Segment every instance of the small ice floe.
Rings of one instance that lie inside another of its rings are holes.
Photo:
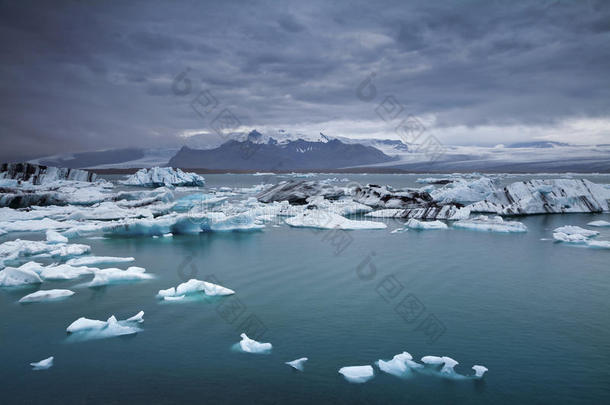
[[[433,366],[445,364],[444,363],[444,361],[442,357],[436,356],[425,356],[421,358],[422,363],[426,364],[427,365],[435,365]]]
[[[299,371],[304,371],[304,363],[309,360],[308,359],[307,357],[303,357],[292,361],[286,362],[284,363]]]
[[[455,360],[450,357],[444,356],[442,358],[443,364],[443,366],[440,370],[441,374],[451,375],[455,375],[454,367],[459,364],[456,360]]]
[[[35,272],[31,270],[24,269],[18,268],[8,267],[1,271],[0,272],[0,287],[15,287],[33,284],[38,284],[43,282],[39,275]]]
[[[46,266],[41,269],[40,276],[45,280],[70,280],[78,278],[82,276],[87,275],[93,274],[94,271],[99,269],[83,266],[75,266],[67,264],[54,264],[52,265]]]
[[[54,289],[50,290],[40,290],[22,297],[19,301],[21,303],[44,302],[47,301],[54,301],[69,297],[75,293],[73,291],[65,289]]]
[[[362,383],[366,382],[374,377],[374,372],[373,367],[369,365],[363,366],[352,366],[344,367],[340,368],[338,372],[344,376],[347,381],[354,383]]]
[[[32,370],[35,371],[45,370],[51,368],[53,365],[54,357],[52,356],[50,357],[45,359],[38,362],[30,363],[30,366],[33,366]]]
[[[588,226],[601,227],[610,227],[610,222],[602,220],[596,220],[598,221],[594,221],[587,223]]]
[[[412,363],[412,356],[408,352],[404,352],[394,356],[391,360],[387,361],[381,360],[381,359],[376,362],[377,365],[381,371],[400,377],[404,377],[409,374],[410,368],[408,362]]]
[[[527,227],[523,224],[516,221],[504,221],[502,217],[498,216],[490,217],[483,215],[478,216],[478,217],[456,221],[453,225],[454,227],[458,228],[481,231],[486,231],[507,233],[520,232],[527,232]]]
[[[87,285],[90,287],[95,287],[126,282],[130,282],[150,279],[154,277],[147,273],[145,269],[141,267],[132,266],[125,270],[117,269],[119,268],[111,268],[94,271],[94,279]]]
[[[106,264],[126,263],[135,261],[135,258],[131,257],[121,257],[99,256],[83,256],[85,257],[74,258],[67,261],[66,264],[74,266],[88,266]]]
[[[476,365],[472,366],[472,368],[475,372],[474,378],[482,378],[484,375],[488,370],[487,368],[481,365]]]
[[[239,343],[241,350],[248,353],[261,353],[259,354],[269,353],[272,349],[272,343],[261,343],[249,338],[245,333],[241,333],[240,336],[242,339]]]
[[[113,314],[107,321],[94,320],[83,317],[79,318],[67,327],[66,331],[70,334],[69,338],[76,340],[86,340],[107,338],[111,337],[136,334],[141,331],[138,325],[144,321],[144,312],[140,311],[139,313],[125,320],[117,320]]]
[[[592,248],[597,248],[606,249],[610,248],[610,241],[603,241],[589,240],[593,237],[600,235],[598,231],[589,230],[576,226],[564,226],[555,229],[553,232],[553,239],[558,242],[581,245]]]
[[[67,238],[56,231],[52,230],[47,230],[46,233],[46,238],[47,242],[52,243],[66,243],[68,242],[68,238]]]
[[[370,229],[384,229],[388,226],[384,223],[369,221],[362,221],[350,220],[337,214],[328,211],[316,210],[309,210],[305,212],[285,220],[287,224],[293,227],[302,227],[322,229],[338,229],[347,230]]]
[[[173,237],[173,234],[171,233],[167,233],[162,235],[164,237]]]
[[[567,225],[569,226],[564,226],[554,229],[552,233],[564,234],[570,236],[581,236],[585,238],[585,239],[599,235],[599,232],[582,228],[577,226]]]
[[[172,287],[164,290],[159,290],[157,297],[167,301],[176,301],[195,294],[203,293],[207,296],[223,296],[235,294],[233,290],[213,283],[195,279],[190,279],[189,281],[182,283],[176,287]]]
[[[438,220],[430,221],[420,221],[416,219],[409,219],[406,224],[406,228],[407,227],[411,229],[422,230],[428,230],[447,229],[448,227],[446,224]]]
[[[389,233],[394,234],[399,233],[403,233],[409,230],[407,229],[409,228],[398,228],[393,230]]]

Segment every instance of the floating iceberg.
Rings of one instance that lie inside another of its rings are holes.
[[[470,219],[460,220],[453,223],[453,227],[481,231],[501,232],[505,233],[526,232],[527,228],[524,224],[514,221],[504,221],[502,217],[496,216],[490,218],[481,214],[480,216]]]
[[[340,368],[338,372],[344,376],[349,382],[356,383],[363,383],[369,380],[374,377],[374,372],[373,368],[369,365],[363,366],[352,366],[344,367]]]
[[[135,334],[141,331],[138,324],[143,322],[144,311],[140,311],[139,313],[132,317],[125,320],[118,321],[114,315],[109,318],[105,321],[94,320],[82,317],[78,319],[68,326],[66,330],[71,335],[70,338],[77,340],[83,340],[98,339],[118,336]]]
[[[15,239],[17,240],[9,241],[0,244],[0,265],[7,262],[12,262],[25,257],[57,257],[64,258],[81,255],[90,251],[90,247],[86,245],[68,244],[57,244],[44,241],[34,241]]]
[[[306,357],[302,357],[304,358],[301,358],[291,361],[284,363],[299,371],[304,371],[304,363],[309,359]]]
[[[553,237],[555,241],[572,244],[585,245],[586,247],[606,249],[610,248],[610,241],[604,241],[590,240],[590,238],[597,236],[600,232],[585,229],[577,226],[564,226],[555,229],[553,232]]]
[[[416,219],[409,219],[406,224],[406,228],[407,227],[411,229],[424,230],[429,230],[446,229],[449,227],[444,223],[438,220],[432,221],[420,221]]]
[[[188,295],[203,293],[208,296],[225,296],[235,294],[233,290],[213,283],[195,279],[191,279],[186,282],[182,283],[176,287],[172,287],[164,290],[159,290],[157,295],[158,297],[168,301],[181,299]]]
[[[107,264],[126,263],[135,261],[135,258],[131,257],[121,257],[99,256],[85,256],[83,257],[69,259],[66,264],[74,266],[90,266],[94,265]]]
[[[13,287],[26,285],[33,284],[37,284],[42,283],[42,280],[38,274],[33,271],[19,268],[8,267],[0,271],[0,287]]]
[[[8,179],[17,180],[23,182],[27,182],[33,185],[39,185],[54,182],[60,180],[64,180],[88,182],[96,181],[96,174],[88,171],[78,169],[60,168],[27,163],[5,163],[0,166],[0,179],[4,180]]]
[[[441,370],[440,369],[441,374],[453,375],[455,374],[454,367],[459,364],[456,360],[452,359],[451,357],[443,356],[442,358],[443,362],[443,366]]]
[[[283,182],[266,189],[257,195],[258,201],[265,203],[287,201],[291,204],[302,205],[307,204],[308,197],[319,196],[332,200],[337,199],[346,195],[344,188],[333,186],[315,181],[291,180],[292,181]]]
[[[516,182],[495,191],[484,200],[467,206],[474,212],[493,213],[503,215],[520,215],[535,214],[591,212],[598,213],[610,210],[610,189],[585,179],[552,179],[548,180],[533,180]]]
[[[21,303],[28,303],[37,302],[52,301],[57,300],[68,297],[74,294],[74,292],[70,290],[62,289],[54,289],[50,290],[40,290],[22,297],[19,301]]]
[[[378,218],[389,218],[400,217],[402,213],[405,210],[401,209],[380,209],[382,210],[377,210],[366,214],[365,216],[369,217]]]
[[[250,353],[269,353],[272,348],[272,343],[261,343],[251,339],[246,336],[245,332],[239,335],[243,339],[239,343],[240,348],[245,352]]]
[[[67,264],[55,264],[47,266],[41,268],[40,275],[44,280],[69,280],[78,278],[87,275],[93,274],[96,268],[92,268],[84,266],[74,266]]]
[[[32,370],[36,371],[45,370],[50,368],[53,366],[54,358],[53,356],[49,357],[49,358],[42,360],[38,362],[30,363],[30,366],[33,366]]]
[[[610,222],[602,220],[597,220],[599,221],[594,221],[587,223],[587,225],[597,227],[610,227]]]
[[[145,280],[153,278],[152,274],[144,273],[147,271],[143,268],[134,266],[124,270],[116,268],[111,268],[94,271],[94,279],[87,285],[90,287],[96,287],[119,283],[136,281]]]
[[[444,364],[444,361],[442,357],[436,356],[425,356],[421,358],[422,363],[429,365],[440,365]]]
[[[183,172],[182,170],[169,167],[152,167],[154,168],[142,169],[120,182],[125,185],[148,187],[171,187],[180,186],[184,187],[187,186],[191,187],[204,186],[205,182],[204,178],[194,173]]]
[[[569,235],[579,235],[585,237],[583,238],[588,238],[599,235],[598,231],[589,230],[576,226],[569,225],[560,227],[554,229],[553,233],[563,233]]]
[[[410,369],[407,362],[412,360],[412,356],[407,352],[403,352],[394,356],[392,360],[386,361],[382,360],[378,360],[377,364],[380,370],[387,373],[400,377],[404,377],[408,374]]]
[[[482,176],[481,178],[474,180],[457,179],[442,187],[431,191],[430,194],[435,201],[442,203],[462,203],[462,204],[475,202],[483,200],[495,191],[496,191],[498,184],[493,180]]]
[[[484,375],[488,370],[486,367],[479,365],[475,365],[471,368],[475,371],[475,378],[482,378]]]
[[[388,228],[386,224],[378,222],[350,220],[337,214],[331,212],[318,210],[310,210],[303,213],[285,220],[287,224],[293,227],[303,227],[323,229],[334,229],[336,228],[344,230],[373,229],[383,229]]]

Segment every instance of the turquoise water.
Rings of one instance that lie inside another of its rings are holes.
[[[610,215],[573,214],[519,218],[529,228],[525,234],[502,234],[453,229],[442,231],[412,231],[390,234],[402,222],[387,219],[388,230],[348,232],[351,241],[339,254],[332,232],[267,226],[261,233],[215,233],[154,239],[146,238],[75,239],[70,242],[89,244],[96,255],[131,256],[156,279],[95,289],[75,286],[85,280],[47,283],[44,288],[72,288],[77,294],[62,302],[21,305],[15,301],[35,289],[0,290],[0,377],[3,403],[122,403],[381,403],[587,403],[610,403],[610,298],[610,251],[553,244],[551,230],[562,225],[580,225],[599,219],[610,220]],[[481,363],[490,369],[483,380],[450,380],[420,375],[405,380],[377,371],[375,378],[364,384],[350,384],[336,371],[343,366],[371,364],[378,359],[388,359],[406,349],[417,359],[425,355],[450,356],[460,362],[455,371],[471,375],[470,366]],[[81,316],[103,320],[114,314],[122,320],[144,309],[144,331],[134,336],[72,343],[66,339],[65,327]],[[236,297],[183,303],[160,302],[154,297],[158,290],[174,286],[190,278],[213,279],[237,292]],[[231,349],[244,328],[274,345],[270,355],[244,354]],[[208,186],[247,186],[262,181],[254,176],[206,175]],[[408,296],[423,305],[419,319],[405,319],[395,307]],[[415,176],[371,176],[356,181],[415,186]],[[55,367],[43,372],[32,372],[28,363],[55,355]],[[430,328],[417,328],[431,314],[444,332],[430,337]],[[309,358],[302,373],[291,370],[284,362],[305,356]],[[10,238],[42,238],[40,234],[10,234]],[[610,239],[610,229],[600,228],[600,239]],[[606,177],[592,177],[593,182],[610,182]],[[330,176],[355,180],[354,175]]]

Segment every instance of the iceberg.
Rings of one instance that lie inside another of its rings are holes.
[[[411,229],[424,230],[429,230],[446,229],[449,227],[444,223],[438,220],[432,221],[421,221],[412,218],[407,221],[406,226]]]
[[[105,321],[94,320],[82,317],[78,319],[68,326],[66,330],[72,340],[88,340],[135,334],[141,331],[138,325],[144,321],[143,318],[144,312],[140,311],[139,313],[125,320],[117,320],[114,315],[109,318]]]
[[[72,245],[51,243],[44,241],[34,241],[15,239],[17,240],[9,241],[0,244],[0,265],[7,262],[12,262],[27,257],[58,257],[63,258],[80,255],[89,252],[90,247],[86,245],[82,245],[70,244]]]
[[[482,378],[484,375],[488,370],[487,368],[481,365],[476,365],[472,366],[472,368],[475,372],[475,378]]]
[[[39,185],[54,182],[60,180],[65,180],[87,182],[93,182],[96,178],[96,174],[85,170],[53,167],[27,163],[5,163],[0,165],[0,179],[5,180],[10,179],[29,183],[33,185]]]
[[[373,368],[369,365],[363,366],[352,366],[344,367],[340,368],[338,372],[344,376],[347,381],[354,383],[363,383],[369,380],[374,377],[374,372]]]
[[[598,231],[589,230],[576,226],[569,225],[560,227],[554,229],[553,233],[563,233],[569,235],[579,235],[585,237],[583,238],[588,238],[593,237],[599,235]]]
[[[41,267],[40,276],[45,280],[70,280],[78,278],[83,276],[92,274],[97,269],[84,266],[74,266],[67,264],[54,264],[49,266]]]
[[[33,366],[32,370],[35,371],[45,370],[50,368],[53,366],[54,358],[53,356],[50,357],[45,359],[38,362],[30,363],[30,366]]]
[[[594,221],[587,223],[588,226],[601,227],[610,227],[610,223],[609,221],[599,220],[598,221]]]
[[[426,364],[427,365],[440,365],[444,364],[444,361],[442,357],[436,356],[425,356],[421,358],[422,363]]]
[[[204,178],[194,173],[184,172],[179,169],[174,169],[170,167],[152,167],[154,168],[140,169],[134,174],[130,176],[125,180],[121,181],[121,184],[132,186],[151,187],[174,187],[178,186],[185,187],[193,187],[204,186],[205,182]]]
[[[284,363],[299,371],[304,371],[304,364],[308,359],[307,357],[303,357],[292,361],[286,362]]]
[[[208,296],[225,296],[235,294],[233,290],[213,283],[195,279],[191,279],[186,282],[182,283],[176,287],[172,287],[164,290],[159,290],[157,296],[158,297],[168,301],[181,299],[188,295],[198,294],[202,292]]]
[[[441,374],[453,375],[455,374],[454,367],[459,364],[456,360],[452,359],[451,357],[443,356],[442,358],[443,362],[443,366],[440,370]]]
[[[52,243],[67,243],[69,239],[64,236],[53,230],[47,230],[46,233],[46,238],[47,242]]]
[[[19,268],[8,267],[0,271],[0,287],[14,287],[42,283],[42,280],[38,274],[33,271]]]
[[[74,292],[70,290],[62,289],[54,289],[50,290],[40,290],[22,297],[19,301],[21,303],[28,303],[37,302],[52,301],[57,300],[68,297],[74,294]]]
[[[85,256],[83,257],[69,259],[66,264],[74,266],[89,266],[94,265],[107,264],[126,263],[135,261],[135,258],[131,257],[121,257],[99,256]]]
[[[145,272],[144,268],[132,266],[125,270],[123,270],[116,268],[111,268],[94,271],[94,279],[87,285],[90,287],[96,287],[119,283],[145,280],[153,278],[153,276]]]
[[[508,233],[527,232],[527,227],[522,223],[515,221],[504,221],[502,217],[496,216],[490,218],[484,215],[479,216],[471,219],[460,220],[453,223],[453,227],[458,228],[481,231],[486,231]]]
[[[516,215],[562,213],[598,213],[609,211],[610,189],[585,179],[551,179],[547,180],[533,180],[516,182],[498,189],[483,200],[467,206],[474,212],[491,213],[502,215]]]
[[[405,377],[409,372],[410,368],[407,362],[412,360],[412,356],[407,352],[403,352],[394,356],[391,361],[378,360],[377,365],[381,371],[400,377]]]
[[[366,217],[381,218],[389,218],[400,217],[402,213],[405,210],[401,209],[380,209],[382,210],[378,210],[365,214]]]
[[[309,197],[320,196],[326,199],[335,200],[346,195],[345,190],[346,189],[314,181],[296,180],[279,182],[278,184],[266,189],[256,196],[259,202],[266,203],[287,201],[291,204],[298,205],[306,205]]]
[[[557,228],[553,230],[553,239],[556,241],[571,244],[585,245],[585,247],[606,249],[610,248],[610,241],[589,240],[593,237],[600,235],[598,231],[589,230],[576,226],[572,226],[568,225]]]
[[[239,343],[240,348],[245,352],[250,353],[257,353],[261,354],[270,352],[272,348],[272,343],[261,343],[251,339],[244,333],[241,333],[240,336],[243,339]]]
[[[362,221],[350,220],[337,214],[328,211],[314,210],[310,210],[303,213],[285,220],[287,224],[293,227],[304,227],[322,229],[338,229],[347,230],[370,229],[384,229],[388,226],[384,223],[369,221]]]

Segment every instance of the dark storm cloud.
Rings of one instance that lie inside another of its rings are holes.
[[[0,160],[50,154],[119,147],[175,145],[181,132],[208,126],[188,105],[200,89],[210,89],[222,105],[230,107],[244,125],[278,127],[301,124],[310,128],[319,122],[377,120],[373,106],[355,98],[355,88],[369,73],[376,72],[375,84],[381,94],[393,94],[415,114],[434,114],[437,127],[500,125],[544,125],[571,118],[608,118],[610,94],[610,3],[603,1],[534,0],[530,1],[492,1],[276,2],[223,2],[179,1],[133,2],[130,1],[1,2],[0,11],[0,132]],[[193,86],[191,96],[181,98],[171,91],[172,80],[188,66]]]

